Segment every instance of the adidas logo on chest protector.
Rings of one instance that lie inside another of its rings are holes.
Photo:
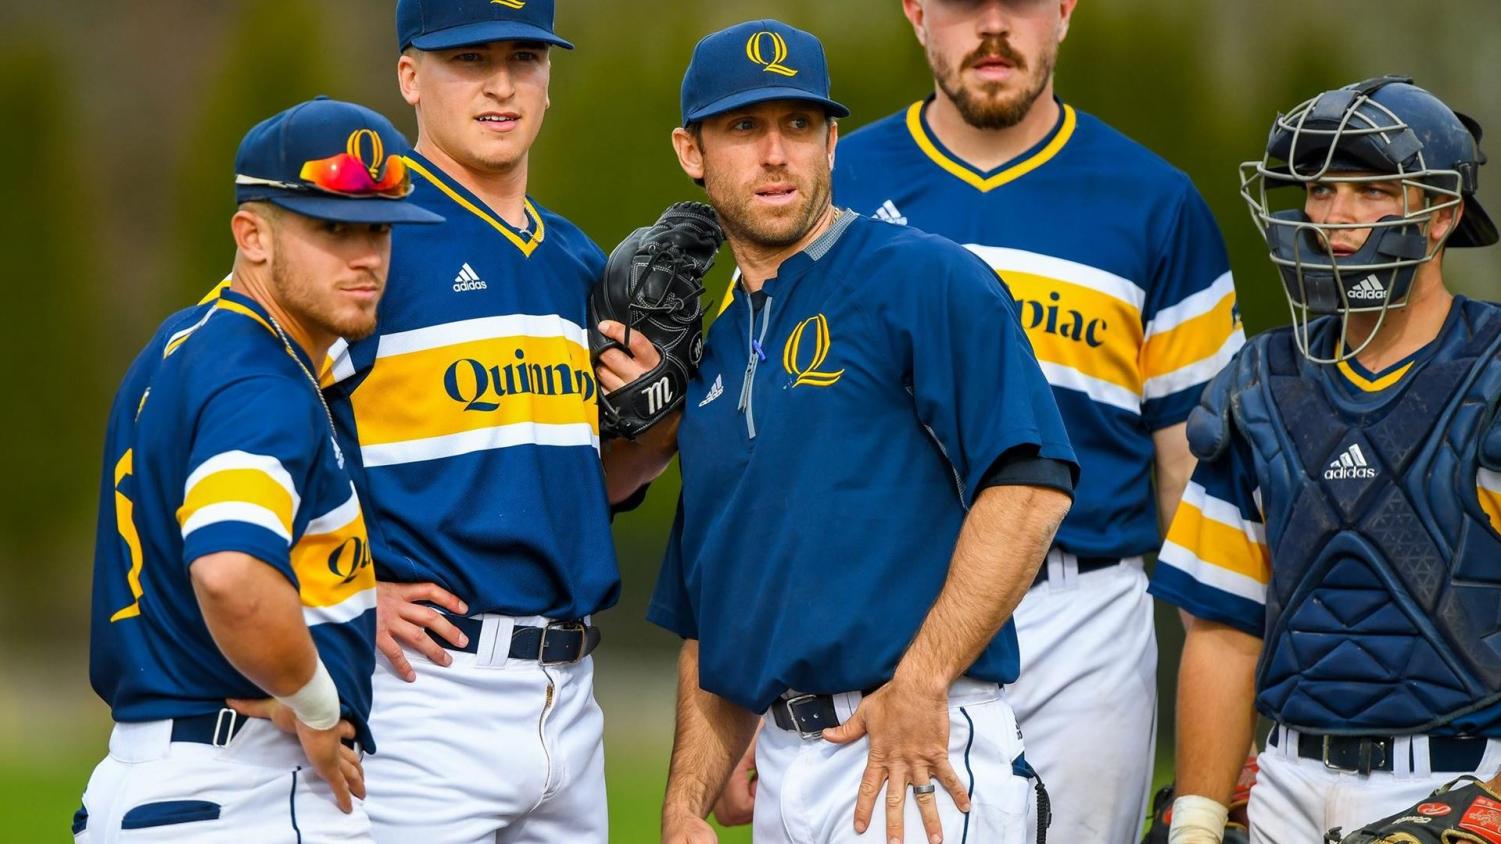
[[[1358,443],[1351,445],[1341,453],[1339,457],[1330,463],[1324,474],[1325,480],[1333,480],[1367,478],[1373,478],[1378,474],[1378,470],[1369,463]]]
[[[453,291],[462,292],[487,289],[487,285],[466,261],[453,282]]]

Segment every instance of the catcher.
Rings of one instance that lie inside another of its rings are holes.
[[[1461,773],[1491,777],[1501,765],[1501,611],[1496,560],[1501,558],[1501,308],[1450,294],[1442,276],[1446,248],[1494,245],[1498,231],[1475,200],[1481,128],[1405,78],[1383,77],[1324,92],[1276,118],[1263,159],[1243,165],[1243,192],[1281,277],[1294,323],[1254,338],[1210,384],[1188,423],[1189,444],[1200,460],[1162,548],[1151,591],[1191,615],[1179,679],[1177,783],[1169,840],[1175,844],[1221,842],[1230,797],[1258,711],[1273,722],[1248,805],[1250,841],[1312,843],[1332,827],[1353,828],[1423,798]],[[1405,815],[1392,826],[1433,826],[1472,815],[1457,806],[1427,823]]]

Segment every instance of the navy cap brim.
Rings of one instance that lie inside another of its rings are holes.
[[[698,108],[683,116],[685,126],[716,115],[761,102],[780,100],[791,100],[815,103],[822,106],[829,115],[836,118],[848,117],[850,113],[846,107],[831,99],[817,96],[804,89],[789,87],[770,86],[751,89],[728,95]]]
[[[492,20],[462,25],[420,35],[412,40],[411,46],[424,51],[441,50],[501,41],[535,41],[555,45],[565,49],[574,49],[574,44],[541,27],[521,22]]]
[[[381,198],[356,199],[331,196],[277,194],[263,197],[262,200],[299,214],[317,219],[358,224],[434,224],[444,222],[443,217],[407,201]]]

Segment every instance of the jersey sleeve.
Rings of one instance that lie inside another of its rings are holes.
[[[249,554],[283,572],[295,583],[290,554],[302,498],[328,424],[308,411],[309,387],[263,375],[238,381],[215,390],[200,410],[193,433],[182,500],[177,516],[183,539],[184,564],[211,553],[234,551]]]
[[[683,505],[680,495],[675,518],[670,533],[663,561],[647,613],[649,621],[686,639],[699,639],[697,612],[686,583],[681,547],[684,518]]]
[[[1053,394],[1022,331],[1012,300],[993,271],[969,252],[936,262],[939,276],[930,283],[903,285],[896,307],[889,311],[911,360],[911,388],[917,415],[938,443],[962,483],[964,504],[967,508],[984,485],[986,475],[1001,456],[1017,446],[1036,446],[1038,456],[1066,462],[1077,479],[1077,461],[1068,439]]]
[[[1237,438],[1219,459],[1198,463],[1175,513],[1152,576],[1149,591],[1158,598],[1175,605],[1200,618],[1223,623],[1258,637],[1263,636],[1267,587],[1270,579],[1271,563],[1247,445]]]
[[[1185,176],[1172,221],[1155,256],[1143,314],[1144,334],[1139,360],[1143,389],[1142,419],[1151,431],[1184,422],[1205,385],[1230,359],[1245,341],[1223,237],[1209,208]]]

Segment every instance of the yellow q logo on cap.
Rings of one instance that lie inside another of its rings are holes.
[[[378,174],[384,160],[383,143],[378,133],[368,128],[363,128],[351,133],[346,142],[346,150],[348,154],[361,162],[369,172],[373,179],[378,178]],[[367,140],[370,157],[366,158],[364,154]]]
[[[801,321],[792,331],[783,349],[783,365],[788,374],[795,377],[793,387],[799,386],[830,387],[844,375],[844,369],[832,372],[819,371],[827,356],[831,345],[828,321],[821,313]],[[811,327],[812,358],[806,366],[801,365],[802,344]]]
[[[526,4],[525,0],[490,0],[491,4],[501,5],[516,10],[522,9]]]
[[[790,77],[797,75],[798,71],[781,64],[787,59],[789,52],[786,41],[781,34],[771,31],[760,31],[751,36],[746,44],[746,54],[753,63],[763,66],[763,71]],[[769,60],[763,46],[769,39],[771,50]]]

